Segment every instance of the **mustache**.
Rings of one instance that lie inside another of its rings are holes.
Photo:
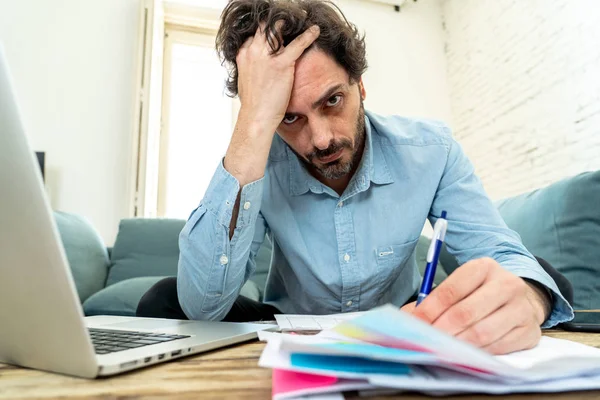
[[[327,149],[322,150],[314,148],[314,151],[306,155],[307,160],[311,161],[315,158],[323,158],[331,155],[336,153],[344,148],[352,149],[352,145],[349,139],[344,138],[336,142],[331,142]]]

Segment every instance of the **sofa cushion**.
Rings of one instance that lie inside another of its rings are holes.
[[[100,236],[88,220],[81,216],[60,212],[54,212],[54,216],[70,267],[77,291],[81,302],[83,302],[90,296],[103,288],[106,281],[109,262],[107,251],[105,246]]]
[[[135,316],[136,310],[139,302],[143,295],[155,284],[167,276],[155,276],[151,277],[141,277],[124,280],[116,283],[106,288],[91,296],[83,305],[84,312],[86,316],[101,315]],[[258,288],[254,282],[248,281],[242,288],[240,294],[252,299],[258,301],[260,294]]]
[[[135,218],[133,219],[125,219],[120,222],[118,234],[111,255],[111,265],[106,286],[131,278],[155,276],[176,276],[179,253],[178,237],[186,221],[173,219],[155,219]]]
[[[574,290],[574,309],[600,309],[600,228],[600,171],[583,173],[571,178],[564,179],[542,189],[497,202],[498,209],[509,227],[519,233],[525,246],[535,255],[541,257],[547,261],[570,281]]]
[[[83,307],[86,316],[101,315],[135,316],[137,306],[142,296],[156,283],[166,276],[154,276],[152,277],[141,277],[124,280],[107,287],[92,296],[84,302]]]

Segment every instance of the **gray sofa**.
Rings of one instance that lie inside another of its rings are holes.
[[[55,216],[75,281],[78,293],[86,315],[134,315],[139,299],[154,283],[166,276],[177,276],[178,235],[186,221],[165,219],[126,219],[121,221],[113,249],[105,248],[99,236],[87,220],[79,216],[57,212]],[[496,206],[509,226],[520,234],[525,245],[534,254],[543,258],[551,264],[570,281],[574,289],[574,309],[600,309],[600,215],[600,171],[585,173],[563,180],[541,189],[497,202]],[[267,238],[257,257],[257,271],[242,289],[242,294],[260,301],[263,292],[270,261],[270,244]],[[456,260],[445,250],[441,257],[436,280],[437,284],[458,267]],[[418,265],[423,271],[429,239],[422,237],[415,251]]]

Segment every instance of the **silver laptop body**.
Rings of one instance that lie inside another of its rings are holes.
[[[40,171],[33,151],[27,142],[4,54],[0,45],[0,362],[87,378],[114,374],[256,338],[258,330],[273,329],[274,325],[196,321],[184,321],[112,316],[84,317],[74,283],[44,189]],[[147,333],[157,332],[167,335],[180,335],[188,337],[105,354],[96,354],[87,328],[127,331]]]

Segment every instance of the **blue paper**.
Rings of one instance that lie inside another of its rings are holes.
[[[324,370],[350,372],[376,374],[387,374],[404,375],[409,374],[410,368],[404,364],[393,362],[367,359],[359,357],[347,356],[323,355],[319,355],[299,353],[292,353],[290,357],[291,364],[296,367]]]

